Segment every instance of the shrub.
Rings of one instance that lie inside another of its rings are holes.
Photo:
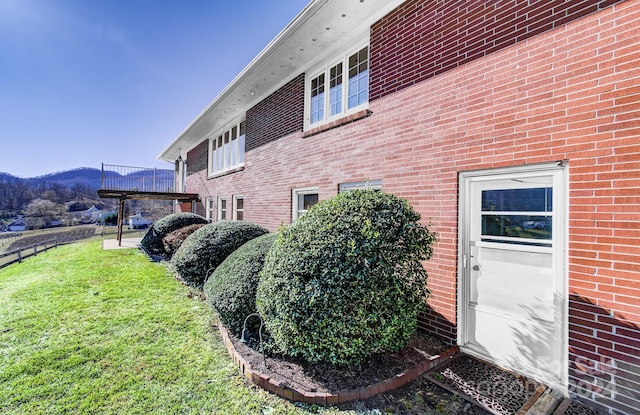
[[[166,235],[162,240],[164,248],[164,252],[167,257],[171,258],[187,237],[200,228],[205,225],[200,223],[186,226],[175,230]]]
[[[265,234],[247,242],[226,258],[208,279],[204,285],[204,292],[207,299],[218,315],[222,323],[231,331],[239,335],[242,330],[244,321],[247,316],[257,312],[255,304],[258,281],[258,274],[262,270],[266,253],[271,248],[277,234]]]
[[[390,194],[368,190],[358,190],[344,193],[316,205],[290,226],[281,231],[266,257],[257,292],[257,307],[275,344],[276,350],[292,356],[300,356],[311,362],[325,362],[337,364],[357,364],[373,354],[396,351],[404,347],[416,329],[418,311],[424,308],[428,291],[426,285],[427,274],[420,262],[431,257],[435,235],[419,223],[420,215],[404,200]]]
[[[182,244],[173,257],[172,262],[178,274],[186,284],[196,288],[202,288],[207,276],[211,274],[231,253],[250,240],[267,233],[268,230],[258,225],[249,222],[235,221],[221,221],[216,223],[205,225],[190,235]]]
[[[204,217],[192,213],[188,213],[177,213],[166,216],[154,223],[144,236],[141,242],[142,247],[150,254],[165,255],[163,242],[163,238],[171,232],[177,229],[194,224],[207,224],[208,222]]]

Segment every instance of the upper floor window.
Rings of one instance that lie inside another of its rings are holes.
[[[368,103],[369,81],[369,52],[368,45],[353,51],[335,61],[330,65],[315,72],[307,81],[307,113],[306,118],[308,122],[307,126],[313,126],[360,109]]]
[[[244,162],[245,140],[245,130],[246,122],[242,121],[223,132],[215,138],[210,139],[210,174],[217,174],[239,167],[243,166]]]

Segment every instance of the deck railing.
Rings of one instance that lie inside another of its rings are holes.
[[[101,189],[106,190],[134,191],[143,192],[154,192],[171,193],[175,192],[175,174],[174,170],[113,165],[102,164],[102,184]]]

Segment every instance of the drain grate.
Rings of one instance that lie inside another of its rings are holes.
[[[562,414],[567,415],[601,415],[600,412],[592,408],[587,407],[579,402],[573,401]]]
[[[505,415],[514,414],[524,406],[535,393],[540,384],[509,372],[500,369],[490,364],[469,356],[460,354],[455,358],[436,368],[426,375],[432,381],[456,393],[460,394],[477,403],[494,414]]]

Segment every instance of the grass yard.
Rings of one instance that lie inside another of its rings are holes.
[[[0,270],[0,414],[306,414],[311,413],[334,414],[355,413],[292,404],[245,383],[231,362],[215,328],[210,325],[214,315],[206,303],[188,297],[189,289],[174,279],[162,265],[150,262],[139,250],[102,251],[100,241],[93,240],[60,247]]]

